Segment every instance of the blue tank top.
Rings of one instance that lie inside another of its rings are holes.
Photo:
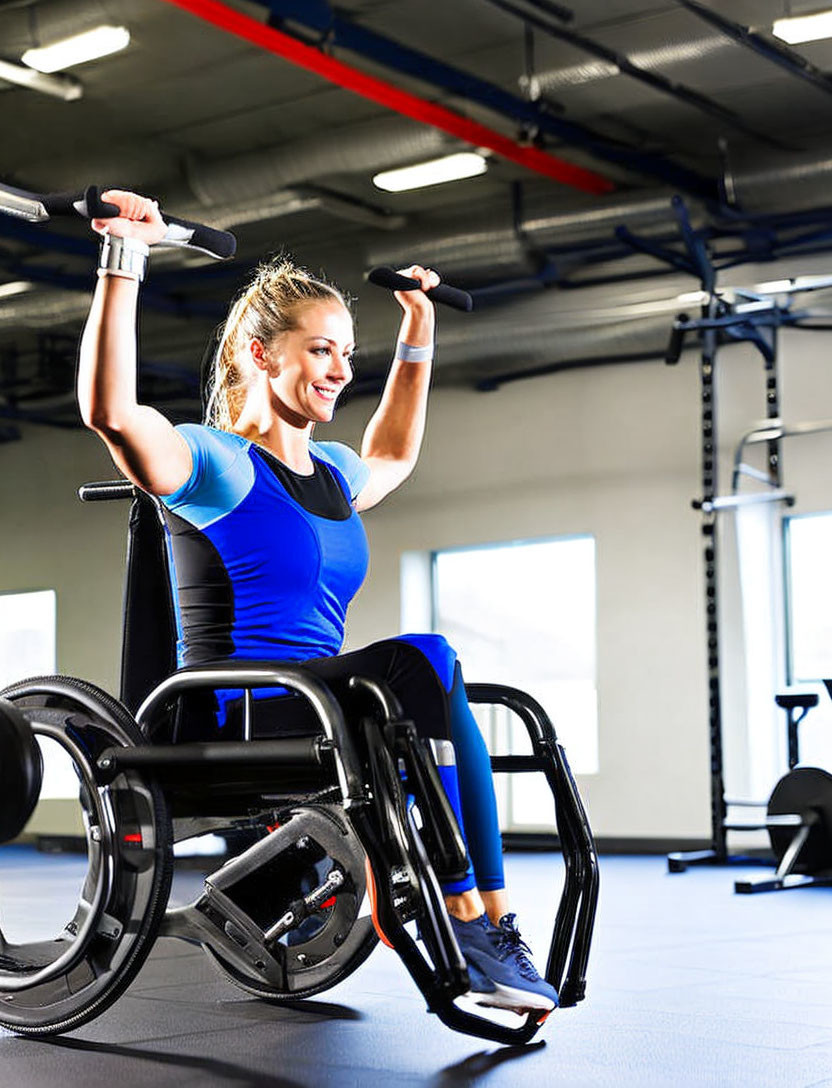
[[[190,423],[177,428],[192,452],[193,468],[190,477],[175,493],[160,497],[165,510],[177,634],[177,662],[179,667],[224,659],[297,661],[337,654],[342,647],[347,607],[366,576],[369,554],[365,532],[352,503],[366,481],[369,471],[354,451],[339,443],[310,443],[310,453],[322,486],[336,492],[343,509],[333,515],[331,502],[326,514],[309,511],[297,499],[307,478],[294,473],[257,446],[240,436]]]

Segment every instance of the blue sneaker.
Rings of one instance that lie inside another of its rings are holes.
[[[485,914],[467,923],[451,916],[453,931],[469,969],[471,992],[478,1004],[511,1010],[520,1013],[532,1010],[550,1011],[558,1005],[557,991],[540,977],[531,960],[529,948],[523,941],[516,926],[514,914],[505,914],[496,928]]]

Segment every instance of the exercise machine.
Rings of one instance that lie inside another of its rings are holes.
[[[701,494],[691,504],[700,513],[705,600],[705,645],[708,674],[708,714],[710,761],[710,842],[705,849],[668,854],[668,870],[676,874],[696,865],[746,863],[754,859],[729,848],[729,833],[767,828],[777,860],[786,877],[793,874],[790,829],[801,831],[796,804],[776,787],[777,801],[766,822],[738,819],[729,809],[760,806],[756,802],[726,797],[724,778],[723,725],[723,657],[720,624],[720,526],[722,519],[750,506],[766,504],[782,508],[793,505],[795,499],[783,487],[783,440],[832,430],[832,419],[786,425],[781,417],[781,389],[778,362],[778,331],[786,327],[819,330],[832,328],[832,314],[795,304],[802,295],[832,286],[832,276],[798,277],[773,296],[743,288],[723,289],[718,286],[719,272],[736,265],[806,251],[806,246],[823,241],[806,217],[795,215],[781,222],[775,217],[748,216],[726,203],[712,210],[713,222],[695,228],[683,199],[677,196],[672,199],[678,230],[676,245],[636,236],[624,226],[616,231],[619,240],[669,266],[694,276],[701,285],[701,312],[696,317],[681,312],[673,323],[664,362],[677,365],[686,342],[697,337],[700,346]],[[753,345],[763,361],[765,419],[739,439],[735,450],[730,492],[723,494],[720,485],[718,436],[718,359],[720,346],[742,342]],[[762,445],[765,456],[763,469],[747,463],[748,448]],[[752,479],[757,490],[742,489],[743,482]],[[789,720],[796,747],[796,724]]]
[[[733,830],[767,830],[777,867],[773,877],[753,880],[737,880],[734,891],[744,894],[817,886],[832,886],[832,775],[820,768],[799,765],[799,726],[810,710],[818,705],[819,697],[815,692],[789,692],[776,695],[775,702],[786,712],[789,771],[778,781],[767,801],[765,818],[730,824]],[[826,687],[832,697],[832,680],[825,680]],[[751,802],[742,802],[749,807],[764,807]]]

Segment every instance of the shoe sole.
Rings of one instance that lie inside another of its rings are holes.
[[[471,991],[470,995],[480,1006],[499,1008],[517,1012],[550,1012],[557,1006],[553,1000],[529,991],[514,988],[495,982],[495,992],[481,993]]]

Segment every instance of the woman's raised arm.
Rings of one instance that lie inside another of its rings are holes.
[[[417,461],[424,433],[432,367],[435,320],[434,305],[423,292],[439,284],[439,277],[434,271],[415,266],[403,271],[404,275],[420,280],[423,289],[394,293],[404,312],[398,338],[395,357],[378,407],[369,422],[363,436],[361,457],[370,470],[369,479],[357,498],[356,507],[359,511],[371,508],[402,483],[410,475]]]
[[[189,448],[170,422],[158,411],[137,402],[137,366],[136,317],[140,277],[135,268],[142,263],[142,251],[163,237],[166,228],[153,201],[118,189],[101,195],[107,201],[118,205],[122,213],[118,218],[91,221],[95,231],[116,240],[112,245],[129,251],[120,259],[111,257],[108,268],[100,268],[98,281],[81,341],[77,387],[78,402],[83,422],[103,439],[117,467],[136,485],[154,494],[170,494],[189,478],[192,465]]]

